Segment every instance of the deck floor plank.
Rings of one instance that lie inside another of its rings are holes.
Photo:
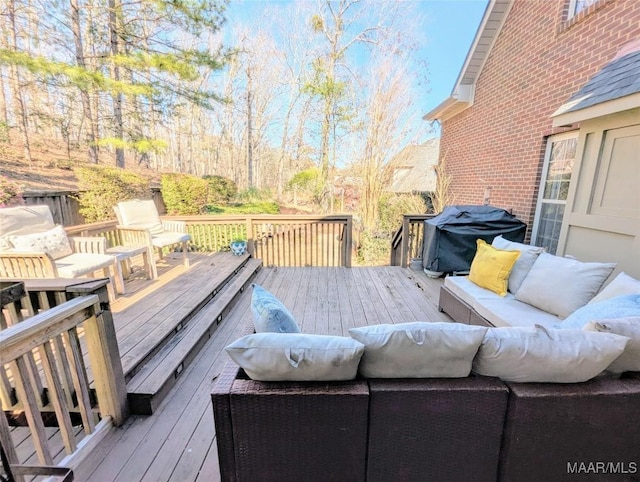
[[[439,292],[439,288],[441,284],[440,280],[430,279],[421,273],[409,270],[397,270],[390,273],[394,280],[393,285],[398,287],[398,293],[402,297],[404,304],[417,314],[417,321],[443,321],[450,322],[451,318],[447,315],[438,311],[437,307]]]

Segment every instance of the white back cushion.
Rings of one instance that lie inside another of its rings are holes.
[[[617,276],[596,295],[588,304],[595,303],[619,296],[633,294],[640,294],[640,281],[630,276],[623,272],[620,272]]]
[[[129,226],[144,227],[150,230],[153,234],[157,234],[163,231],[162,223],[153,200],[141,200],[137,199],[135,200],[125,201],[118,203],[116,212],[120,223],[125,226]]]
[[[596,376],[606,369],[615,359],[621,355],[629,341],[628,337],[607,333],[586,332],[579,330],[550,330],[538,326],[529,328],[491,328],[487,332],[474,361],[473,371],[481,375],[498,377],[505,381],[522,382],[538,382],[571,383],[584,382]]]
[[[596,294],[615,267],[616,263],[605,263],[583,262],[573,259],[551,255],[543,251],[537,258],[516,294],[516,299],[563,318],[567,317],[576,310],[589,302]]]
[[[374,325],[350,329],[349,332],[352,337],[366,346],[359,370],[364,377],[373,378],[394,378],[465,377],[469,375],[473,359],[486,332],[486,327],[474,326],[455,323],[435,322],[409,322],[411,323]]]
[[[582,330],[611,333],[628,337],[630,340],[623,353],[608,366],[607,370],[616,373],[621,373],[627,371],[640,371],[640,317],[630,317],[624,318],[588,322]]]
[[[49,207],[45,205],[36,205],[32,206],[22,206],[6,208],[0,208],[0,233],[3,237],[11,235],[21,235],[38,233],[50,230],[55,227],[55,224]]]
[[[502,250],[516,250],[520,251],[520,255],[516,261],[512,269],[508,279],[508,291],[512,293],[516,293],[539,255],[543,252],[543,248],[524,244],[507,240],[500,235],[493,239],[492,246]]]
[[[242,337],[225,348],[230,357],[254,380],[269,381],[278,381],[349,380],[355,378],[358,366],[365,346],[350,337],[344,337],[291,333],[257,333]]]

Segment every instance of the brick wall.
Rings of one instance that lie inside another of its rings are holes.
[[[516,0],[508,16],[477,81],[473,107],[442,123],[440,155],[446,162],[457,204],[482,204],[487,187],[491,188],[490,203],[511,210],[531,228],[544,156],[546,136],[578,128],[553,129],[550,115],[604,65],[613,59],[621,45],[640,37],[640,0],[600,0],[573,19],[566,19],[569,0]]]

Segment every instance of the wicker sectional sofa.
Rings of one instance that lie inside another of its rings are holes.
[[[495,378],[473,376],[456,379],[359,379],[347,382],[262,382],[249,380],[238,366],[230,361],[217,379],[212,394],[221,477],[223,481],[287,480],[390,481],[413,481],[426,480],[523,481],[558,480],[573,474],[589,474],[589,480],[611,480],[612,474],[619,480],[638,480],[640,473],[640,378],[633,373],[619,379],[596,379],[580,384],[505,383]],[[597,462],[603,466],[588,465]]]
[[[552,481],[587,475],[589,480],[640,480],[640,372],[626,372],[619,378],[603,375],[582,383],[516,383],[472,374],[462,378],[367,378],[336,382],[266,382],[253,380],[233,361],[229,361],[215,383],[211,392],[221,479],[225,481],[423,481]],[[472,307],[473,298],[506,303],[506,310],[538,310],[512,297],[494,297],[461,277],[452,277],[442,288],[440,306],[458,322],[492,326],[505,326],[498,321],[490,321]],[[527,316],[515,315],[517,322],[511,326],[525,326],[532,320],[550,326],[562,320],[554,315],[532,311]],[[253,333],[253,325],[248,319],[241,335]],[[468,289],[473,297],[466,303],[461,288]],[[359,374],[365,373],[361,362]]]

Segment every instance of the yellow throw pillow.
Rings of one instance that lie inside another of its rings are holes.
[[[469,279],[479,286],[492,291],[501,296],[505,296],[507,292],[507,284],[510,273],[516,261],[520,255],[520,251],[516,250],[498,250],[481,239],[477,239],[477,251],[470,268]]]

